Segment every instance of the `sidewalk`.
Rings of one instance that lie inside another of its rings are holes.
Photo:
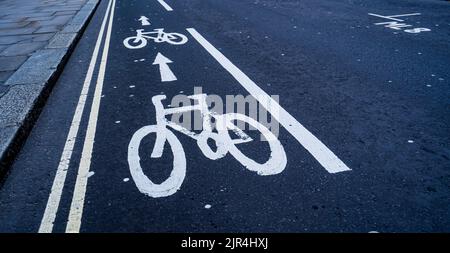
[[[19,1],[15,0],[0,1],[0,82],[3,84],[28,58],[33,52],[46,46],[51,38],[58,32],[62,30],[63,27],[82,7],[87,0],[70,0],[62,1],[54,0],[50,1],[34,0]]]
[[[20,148],[22,142],[31,128],[52,86],[83,29],[91,16],[100,0],[0,0],[0,175],[3,173],[15,154]]]

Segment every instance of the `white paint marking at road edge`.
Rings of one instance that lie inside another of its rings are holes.
[[[104,46],[100,63],[98,76],[91,108],[84,144],[76,181],[66,229],[66,233],[79,233],[85,198],[86,190],[90,167],[98,117],[101,98],[108,55],[111,35],[113,21],[114,19],[115,6],[116,0],[112,0],[112,10],[109,19]]]
[[[412,16],[421,15],[421,13],[412,13],[408,14],[406,14],[394,15],[387,16],[392,18],[392,17],[396,18],[394,17],[399,17]]]
[[[101,43],[103,39],[104,30],[111,6],[111,1],[109,1],[98,36],[84,82],[73,118],[60,160],[49,196],[42,220],[38,232],[41,233],[52,233],[54,223],[59,206],[69,166],[82,117],[90,86]]]
[[[153,65],[159,65],[159,67],[161,78],[161,82],[168,82],[177,80],[176,76],[173,73],[168,65],[168,63],[173,63],[170,59],[166,57],[159,52],[158,53],[154,60]]]
[[[144,26],[146,26],[151,25],[149,21],[149,17],[148,19],[146,16],[142,16],[137,20],[141,21],[141,25]]]
[[[304,146],[307,151],[330,173],[336,173],[351,170],[330,150],[317,138],[310,132],[291,115],[265,92],[218,50],[193,28],[188,28],[187,30],[207,52],[227,70],[254,98],[258,100],[263,107],[282,125],[285,127],[288,132],[298,140],[300,144]]]
[[[401,19],[397,19],[397,17],[413,16],[417,15],[421,15],[421,13],[415,13],[405,14],[393,15],[385,16],[377,14],[372,13],[368,13],[368,15],[369,15],[386,19],[388,19],[401,22],[405,21]]]
[[[376,14],[370,13],[367,14],[369,15],[382,18],[388,19],[401,22],[405,20],[393,18],[389,17]]]
[[[167,11],[173,11],[173,9],[163,0],[158,0],[158,1],[166,10]]]

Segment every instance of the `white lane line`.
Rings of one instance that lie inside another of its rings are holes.
[[[388,19],[401,22],[405,20],[393,18],[387,16],[377,15],[379,14],[368,13],[368,15],[369,15],[382,18]]]
[[[102,92],[106,67],[111,35],[112,27],[114,16],[116,0],[112,0],[112,8],[106,33],[105,42],[100,63],[98,76],[94,96],[90,113],[86,135],[83,146],[82,154],[75,186],[66,229],[66,233],[78,233],[80,229],[87,184],[88,179],[94,142]]]
[[[215,59],[256,99],[257,99],[264,108],[282,125],[286,128],[286,130],[298,140],[300,144],[304,146],[329,173],[336,173],[351,170],[330,150],[317,138],[310,132],[291,115],[274,100],[228,59],[193,28],[186,29],[214,59]]]
[[[111,1],[109,1],[98,36],[83,85],[75,112],[72,121],[60,160],[53,183],[44,214],[40,224],[39,233],[52,233],[54,223],[59,206],[66,178],[67,173],[70,163],[80,124],[88,94],[98,55],[100,46],[103,39],[104,29],[111,5]]]
[[[173,9],[163,0],[158,0],[158,1],[166,10],[167,11],[173,11]]]
[[[421,13],[413,13],[405,14],[393,15],[385,16],[377,14],[372,13],[368,13],[368,15],[369,15],[382,18],[397,21],[401,22],[405,21],[401,19],[397,19],[397,17],[401,17],[412,16],[421,15]]]
[[[393,18],[398,17],[412,16],[421,15],[421,13],[411,13],[407,14],[393,15],[388,16],[392,18],[395,17]]]

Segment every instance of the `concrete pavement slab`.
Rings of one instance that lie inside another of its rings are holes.
[[[0,175],[5,173],[10,163],[21,146],[39,113],[52,87],[66,60],[69,56],[78,38],[98,4],[100,0],[73,0],[49,2],[34,0],[28,0],[21,2],[8,0],[0,2],[0,107]]]
[[[32,53],[38,49],[41,48],[46,45],[46,42],[26,42],[28,43],[24,43],[14,44],[10,46],[3,50],[0,54],[0,56],[24,56],[28,55]]]
[[[17,69],[24,63],[27,58],[26,56],[16,56],[12,57],[0,57],[0,71],[13,71]]]

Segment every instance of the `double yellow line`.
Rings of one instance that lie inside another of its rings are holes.
[[[109,19],[97,80],[89,118],[88,125],[83,147],[82,154],[71,204],[70,211],[66,228],[66,232],[71,233],[75,233],[79,232],[80,228],[86,189],[90,166],[94,140],[105,73],[110,42],[116,0],[110,0],[107,7],[92,55],[88,69],[73,118],[53,183],[44,214],[40,224],[39,233],[51,233],[53,229],[68,171],[78,133],[79,128],[86,103],[91,83],[104,35],[106,23]]]

